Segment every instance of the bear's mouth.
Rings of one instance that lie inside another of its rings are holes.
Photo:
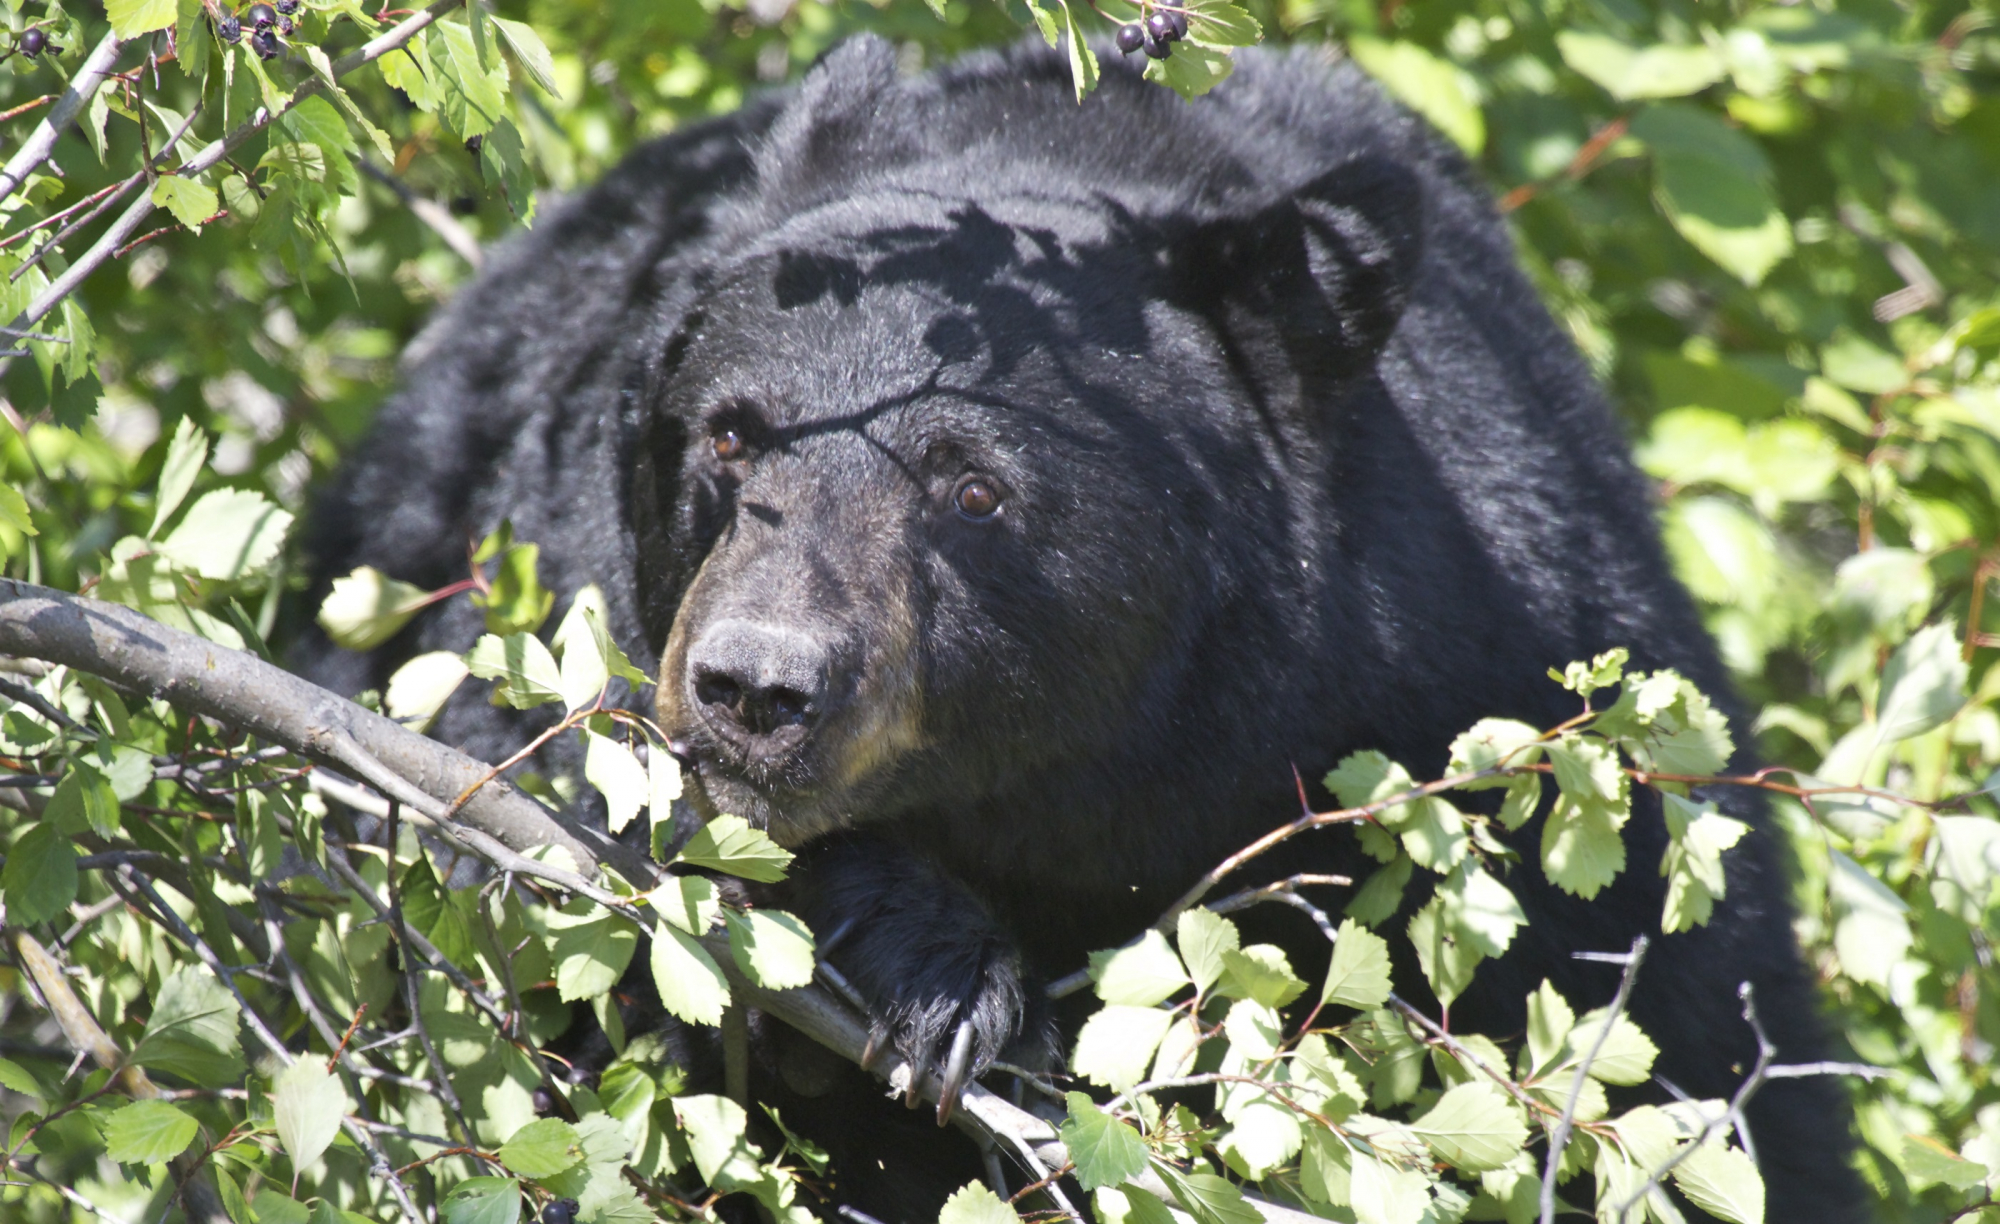
[[[817,791],[801,790],[755,777],[752,770],[688,746],[684,740],[675,747],[683,768],[685,795],[704,822],[722,815],[736,815],[782,844],[791,849],[851,823],[845,809],[833,797]]]

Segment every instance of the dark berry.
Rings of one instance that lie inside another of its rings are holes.
[[[1146,36],[1148,40],[1165,44],[1174,40],[1173,22],[1165,12],[1155,11],[1146,17],[1144,23]]]
[[[1187,16],[1184,11],[1168,11],[1167,15],[1173,27],[1173,41],[1184,40],[1187,36],[1189,28]]]
[[[217,36],[225,44],[234,44],[241,40],[242,34],[242,26],[238,17],[232,14],[222,18],[217,25]]]
[[[20,36],[17,45],[20,53],[31,58],[38,56],[46,49],[48,42],[46,33],[39,29],[29,29]]]
[[[289,36],[294,32],[295,24],[291,18],[281,15],[278,19],[276,27],[279,34]]]
[[[466,150],[475,156],[479,154],[483,146],[483,136],[474,136],[467,139],[464,143]]]
[[[279,14],[288,16],[297,13],[301,6],[300,0],[275,0],[275,8]]]
[[[249,44],[252,50],[262,59],[269,60],[276,58],[280,53],[281,47],[276,35],[271,29],[258,29],[250,35]]]
[[[579,1210],[579,1202],[573,1199],[559,1199],[548,1204],[541,1213],[542,1224],[573,1224]]]
[[[257,30],[267,30],[276,24],[276,13],[270,5],[262,2],[253,4],[243,14]]]
[[[544,1087],[537,1086],[531,1096],[532,1107],[538,1117],[545,1117],[555,1113],[555,1097]]]
[[[1155,38],[1148,33],[1144,43],[1144,51],[1147,56],[1156,60],[1164,60],[1170,57],[1172,50],[1171,44],[1168,40]]]
[[[1145,40],[1144,32],[1137,23],[1129,23],[1119,27],[1115,35],[1115,44],[1120,52],[1127,55],[1140,49]]]

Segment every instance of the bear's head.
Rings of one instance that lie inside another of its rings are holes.
[[[1423,202],[1412,176],[1389,160],[1355,157],[1279,185],[1231,172],[1228,153],[1190,127],[1192,169],[1144,151],[1105,161],[1090,143],[1182,122],[1165,90],[1118,78],[1080,109],[1057,78],[1004,83],[1008,98],[910,97],[877,44],[861,42],[823,63],[768,139],[754,193],[721,221],[696,293],[661,324],[642,398],[648,421],[639,485],[661,492],[641,554],[665,598],[659,715],[709,809],[741,814],[792,844],[840,826],[956,805],[1031,777],[1102,772],[1063,764],[1121,760],[1127,747],[1204,718],[1193,672],[1217,635],[1243,632],[1242,605],[1313,590],[1301,577],[1298,490],[1278,475],[1323,447],[1324,415],[1393,331],[1418,254]]]

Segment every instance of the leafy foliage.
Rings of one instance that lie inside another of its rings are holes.
[[[1341,900],[1328,979],[1310,984],[1218,910],[1196,907],[1090,966],[1101,1006],[1077,1039],[1062,1137],[1101,1218],[1164,1224],[1169,1200],[1205,1224],[1252,1219],[1242,1187],[1373,1224],[1536,1216],[1551,1111],[1580,1106],[1561,1187],[1587,1208],[1667,1213],[1654,1174],[1721,1219],[1761,1219],[1763,1187],[1707,1101],[1610,1115],[1602,1087],[1645,1078],[1654,1046],[1628,1019],[1575,1012],[1545,983],[1517,1041],[1429,1034],[1389,994],[1390,949],[1405,939],[1436,997],[1448,1003],[1520,930],[1497,839],[1556,793],[1538,855],[1552,880],[1586,898],[1625,870],[1666,877],[1665,931],[1708,922],[1743,827],[1691,786],[1753,737],[1800,864],[1800,929],[1854,1058],[1889,1070],[1857,1085],[1868,1175],[1892,1219],[1941,1219],[2000,1192],[2000,972],[1995,969],[2000,677],[1990,593],[2000,570],[2000,35],[1989,3],[1520,3],[1515,0],[1193,0],[1187,39],[1147,75],[1190,97],[1225,79],[1234,47],[1284,40],[1335,44],[1461,148],[1493,185],[1546,301],[1610,390],[1659,489],[1666,543],[1759,717],[1734,729],[1679,676],[1626,674],[1622,656],[1575,663],[1557,676],[1591,712],[1555,730],[1488,719],[1460,736],[1442,786],[1365,753],[1327,779],[1379,869]],[[897,39],[914,65],[1033,30],[1065,51],[1086,95],[1124,0],[600,5],[542,0],[451,7],[365,63],[345,58],[407,20],[337,0],[303,5],[277,59],[223,40],[201,4],[112,0],[101,19],[38,0],[12,0],[0,38],[0,123],[17,149],[109,30],[130,41],[78,117],[0,203],[0,262],[21,355],[1,358],[0,549],[8,574],[113,600],[234,649],[284,637],[297,570],[286,544],[305,489],[359,434],[420,318],[465,275],[472,245],[532,221],[537,191],[589,182],[638,140],[738,103],[863,27]],[[496,1224],[568,1199],[586,1222],[697,1214],[704,1187],[796,1220],[816,1174],[808,1136],[759,1139],[735,1102],[686,1094],[662,1053],[637,1039],[561,1116],[535,1117],[536,1091],[554,1085],[539,1049],[586,1003],[614,1030],[608,990],[641,949],[667,1009],[697,1025],[722,1022],[732,969],[777,987],[811,977],[811,937],[790,915],[731,909],[704,872],[777,879],[789,856],[743,823],[719,821],[679,848],[671,884],[646,894],[606,877],[629,911],[495,883],[464,890],[406,826],[384,858],[359,852],[293,760],[85,675],[11,669],[0,727],[0,887],[8,928],[48,944],[124,1059],[171,1094],[149,1097],[103,1069],[66,1077],[18,975],[0,982],[7,1168],[0,1213],[41,1224],[73,1209],[57,1185],[130,1219],[158,1219],[186,1162],[199,1162],[237,1222],[397,1218],[368,1143],[394,1168],[416,1164],[452,1224]],[[475,599],[490,634],[472,652],[412,659],[379,696],[388,713],[421,727],[460,684],[479,683],[586,743],[587,775],[619,823],[663,816],[681,781],[652,729],[609,697],[632,668],[581,596],[552,633],[534,545],[503,531],[477,548],[465,582],[431,591],[363,570],[313,613],[339,641],[371,646],[441,599]],[[1658,863],[1627,860],[1633,786],[1662,790],[1669,849]],[[1006,1220],[1016,1209],[976,1185],[953,1198],[949,1219]],[[1208,1097],[1170,1103],[1146,1085],[1204,1075]],[[1402,930],[1386,920],[1410,891],[1423,902]],[[1503,790],[1492,816],[1459,794]]]

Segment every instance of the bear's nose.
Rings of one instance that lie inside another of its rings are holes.
[[[822,712],[826,690],[828,650],[810,635],[786,627],[731,618],[710,626],[690,649],[688,666],[690,689],[705,720],[729,741],[741,748],[762,753],[788,750],[800,742]]]

